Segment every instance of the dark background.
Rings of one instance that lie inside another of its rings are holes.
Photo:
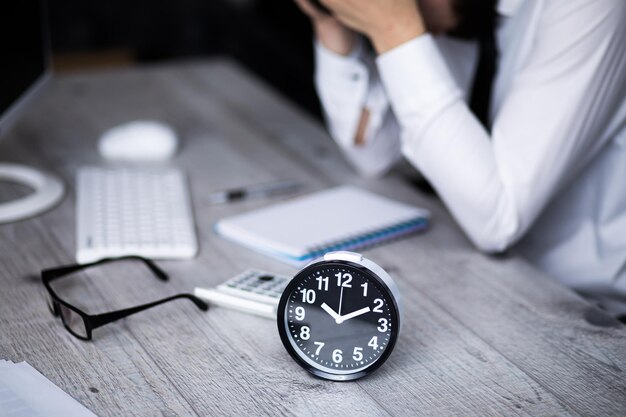
[[[228,55],[258,75],[304,109],[319,117],[320,110],[313,86],[312,34],[309,21],[297,8],[292,0],[110,0],[101,1],[68,0],[50,0],[48,5],[51,24],[52,45],[55,58],[72,56],[72,66],[79,69],[82,62],[115,51],[121,52],[133,63],[149,63],[178,59],[207,58],[218,55]]]

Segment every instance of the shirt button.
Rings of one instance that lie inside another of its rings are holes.
[[[351,76],[351,80],[356,82],[357,81],[360,79],[360,75],[357,73],[353,73]]]

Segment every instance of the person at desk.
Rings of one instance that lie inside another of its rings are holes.
[[[626,315],[626,4],[623,0],[383,0],[321,0],[329,15],[306,0],[295,0],[301,9],[311,18],[316,36],[316,85],[331,134],[359,172],[367,176],[382,176],[402,155],[428,179],[472,242],[484,252],[498,253],[514,245],[522,254],[560,281],[593,298],[618,317]]]

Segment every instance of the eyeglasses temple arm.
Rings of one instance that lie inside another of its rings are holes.
[[[191,300],[198,308],[204,311],[208,310],[208,304],[194,295],[186,293],[182,293],[146,304],[112,312],[91,316],[92,322],[92,327],[96,328],[139,312],[149,309],[158,305],[166,303],[173,300],[184,298]]]
[[[161,281],[168,281],[168,275],[153,262],[151,260],[138,256],[123,256],[125,257],[109,258],[105,258],[91,263],[83,264],[77,264],[49,269],[42,271],[42,278],[48,282],[77,271],[110,262],[125,260],[138,260],[143,262]]]

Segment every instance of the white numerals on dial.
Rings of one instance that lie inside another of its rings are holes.
[[[313,304],[315,301],[316,295],[314,290],[310,289],[303,289],[299,291],[302,295],[302,302],[307,302],[305,303]]]
[[[318,346],[315,352],[315,355],[319,355],[321,350],[325,344],[325,343],[316,341],[316,342],[313,343]]]
[[[329,279],[328,277],[322,277],[320,276],[315,279],[318,281],[318,290],[322,291],[320,290],[328,291]]]
[[[397,326],[392,316],[393,305],[376,282],[370,281],[358,272],[347,269],[318,270],[297,286],[295,290],[290,296],[289,314],[284,317],[289,319],[288,331],[300,354],[306,361],[330,372],[346,373],[357,372],[370,366],[374,361],[381,359],[392,335],[392,327]]]
[[[337,277],[337,286],[350,288],[352,287],[350,283],[352,281],[352,277],[351,274],[347,273],[341,274],[343,273],[338,273],[334,275]],[[341,282],[343,278],[345,281]]]
[[[302,326],[300,330],[300,338],[304,340],[308,340],[310,337],[310,328],[307,326]]]
[[[378,336],[373,336],[369,342],[368,341],[368,346],[373,347],[371,348],[376,349],[378,348],[377,337]]]
[[[378,313],[383,313],[383,311],[382,307],[384,303],[382,299],[377,298],[374,301],[375,306],[372,311]]]
[[[376,329],[380,332],[386,332],[388,329],[388,323],[387,319],[383,318],[380,318],[378,321],[379,325]]]
[[[295,316],[296,320],[300,321],[304,320],[305,316],[305,311],[304,307],[300,306],[297,306],[295,310]]]

